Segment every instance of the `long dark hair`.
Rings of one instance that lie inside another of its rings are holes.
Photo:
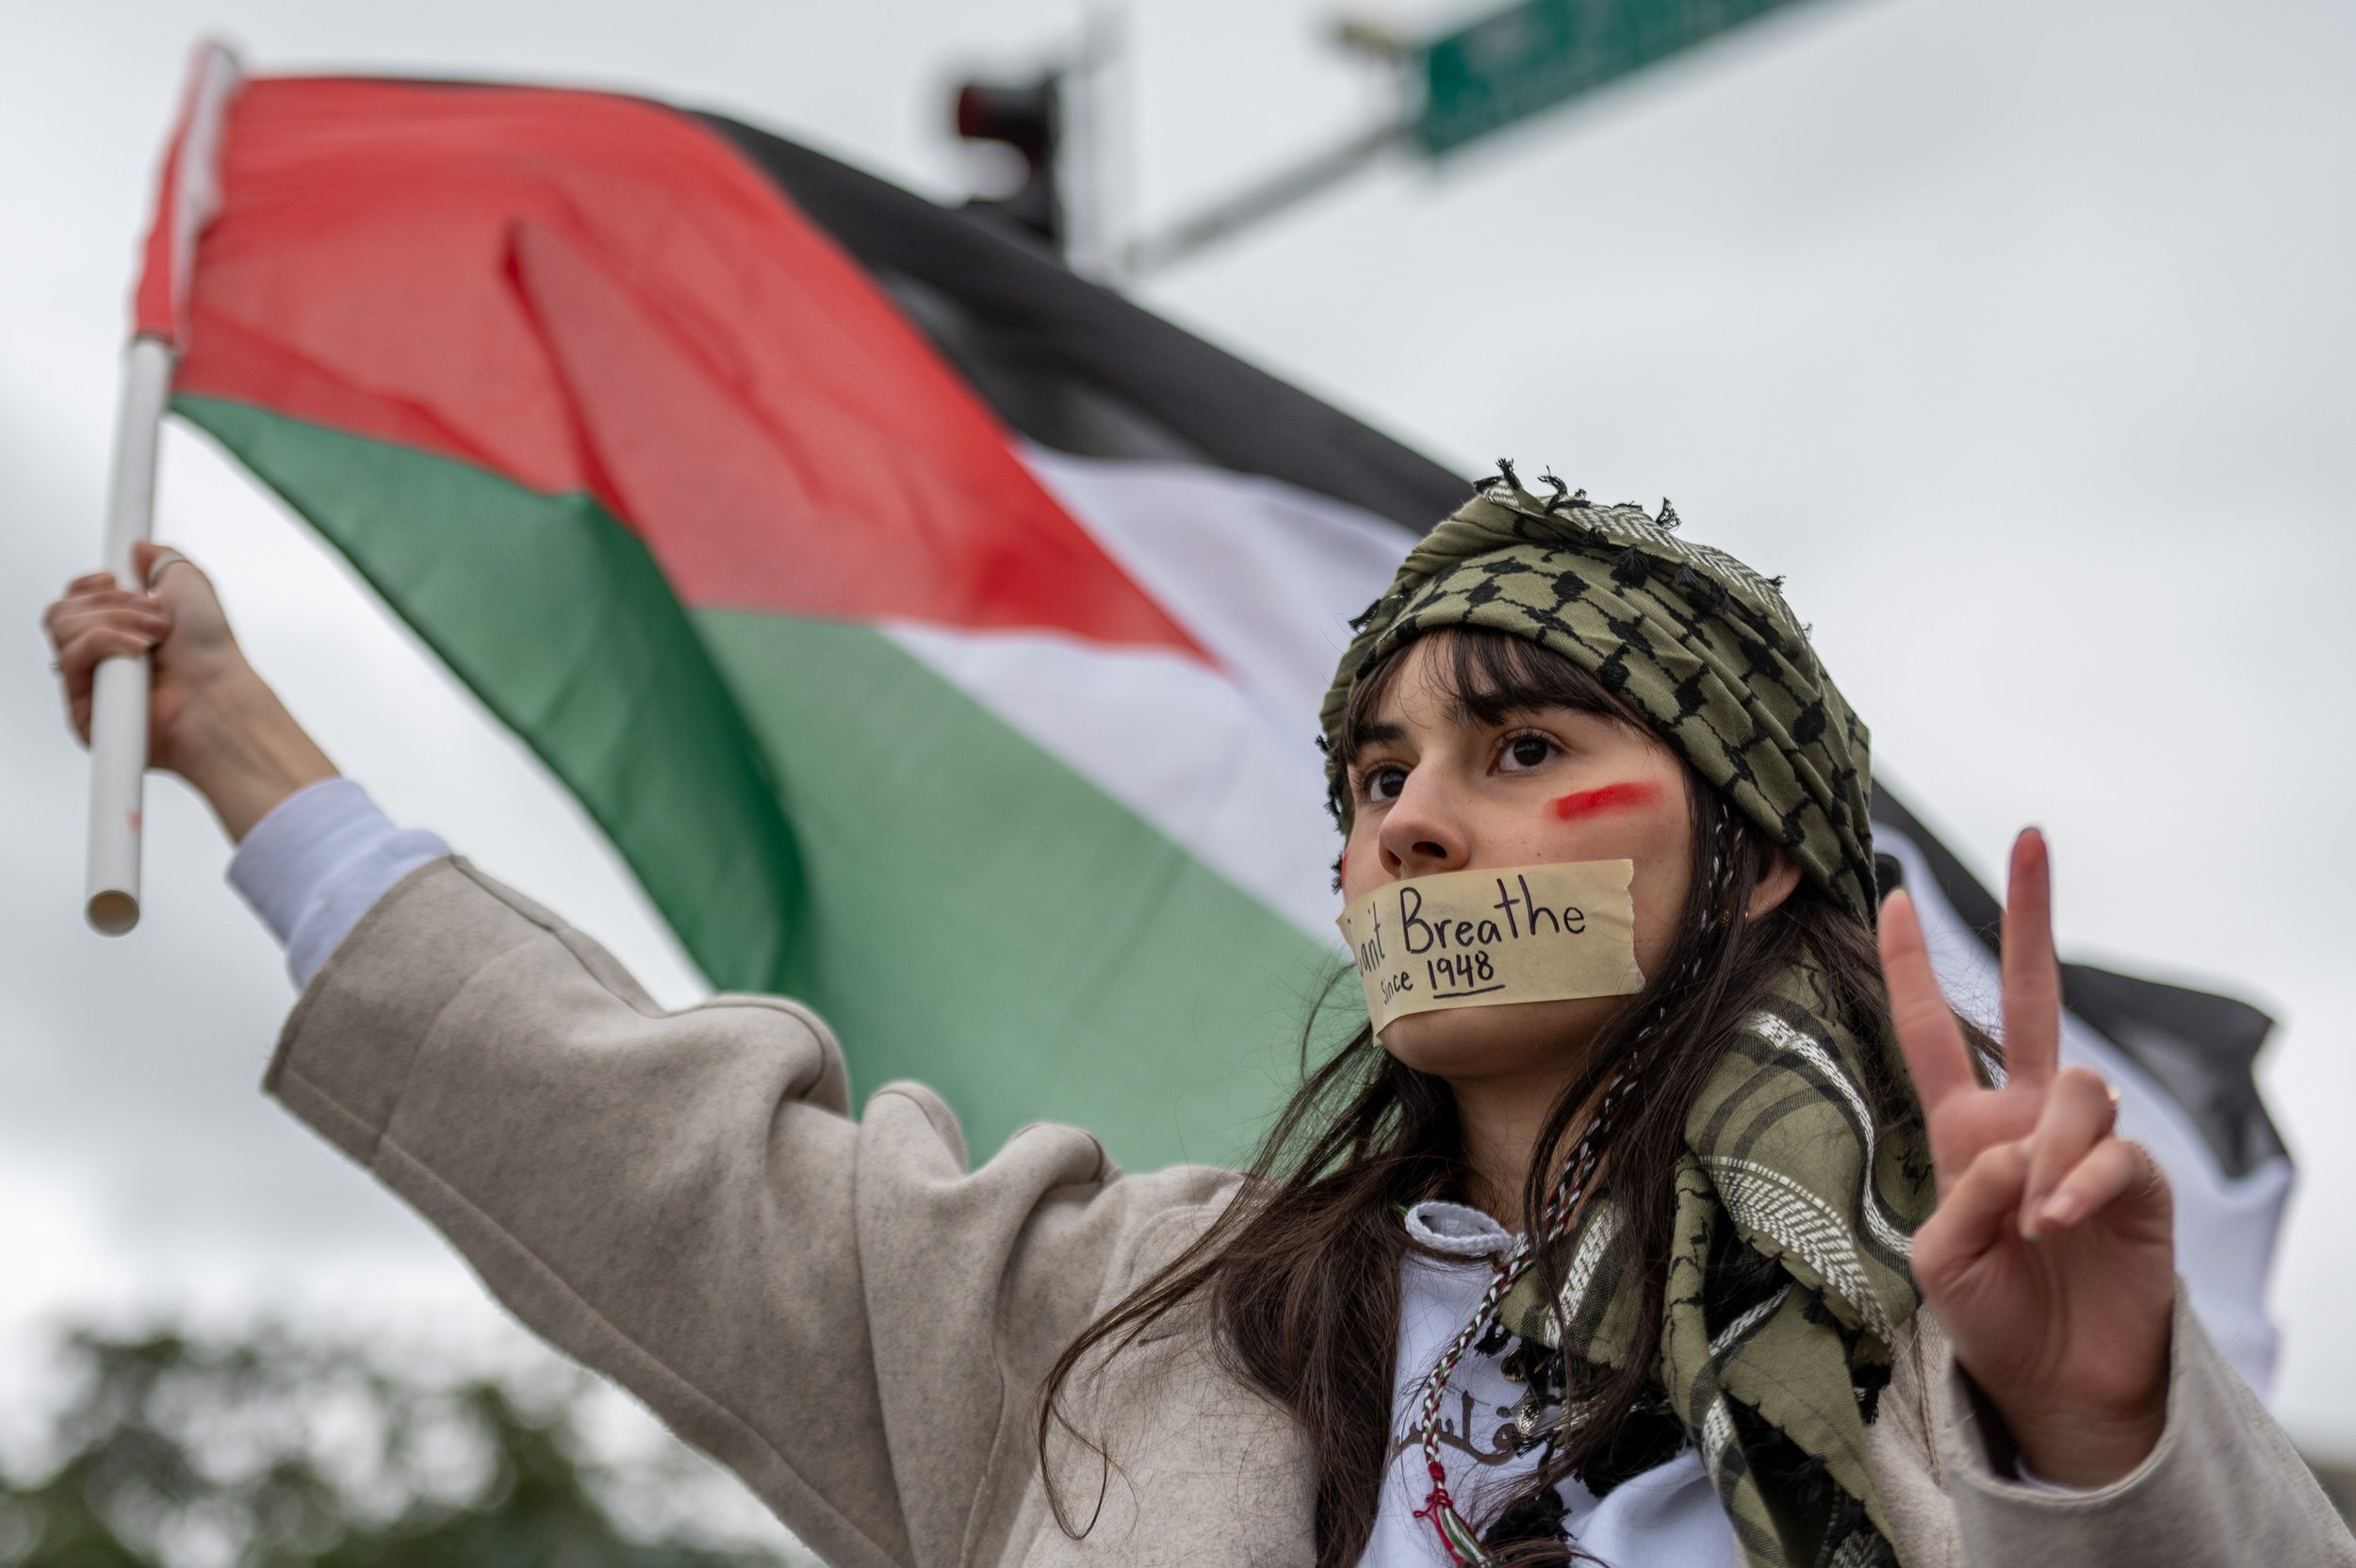
[[[1088,1327],[1045,1379],[1037,1436],[1042,1467],[1057,1426],[1110,1459],[1065,1418],[1060,1399],[1075,1369],[1093,1353],[1114,1354],[1186,1300],[1207,1298],[1219,1355],[1231,1370],[1289,1411],[1306,1433],[1315,1460],[1317,1568],[1350,1568],[1365,1553],[1391,1449],[1400,1267],[1409,1244],[1399,1211],[1426,1199],[1466,1196],[1469,1174],[1454,1098],[1447,1083],[1388,1056],[1364,1026],[1339,1048],[1313,1061],[1314,1018],[1303,1037],[1303,1080],[1267,1135],[1235,1200],[1189,1249]],[[1646,1402],[1659,1339],[1677,1160],[1687,1113],[1725,1039],[1804,950],[1829,978],[1832,1005],[1863,1021],[1887,1014],[1873,933],[1806,882],[1773,913],[1754,922],[1743,911],[1775,854],[1762,833],[1688,767],[1694,863],[1687,905],[1666,961],[1595,1042],[1584,1068],[1553,1104],[1528,1168],[1521,1212],[1538,1216],[1590,1106],[1641,1044],[1638,1082],[1599,1150],[1644,1296],[1625,1364],[1576,1389],[1581,1415],[1509,1498],[1483,1499],[1479,1524],[1501,1564],[1562,1563],[1577,1557],[1530,1505],[1568,1478],[1603,1462]],[[1432,674],[1458,713],[1487,726],[1556,706],[1642,725],[1599,681],[1567,660],[1517,636],[1466,628],[1449,632]],[[1399,676],[1396,654],[1360,678],[1341,725],[1346,757]],[[1049,1469],[1047,1482],[1059,1525],[1078,1536],[1094,1518],[1069,1511]],[[1906,1085],[1868,1083],[1878,1114],[1902,1110]]]

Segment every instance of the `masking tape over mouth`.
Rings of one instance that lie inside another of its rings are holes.
[[[1375,1034],[1401,1016],[1454,1008],[1634,994],[1645,984],[1634,953],[1631,860],[1621,859],[1464,871],[1390,883],[1350,904],[1336,922],[1352,951]]]

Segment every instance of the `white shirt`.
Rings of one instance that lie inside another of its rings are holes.
[[[354,781],[338,778],[312,784],[283,802],[252,829],[232,858],[228,878],[286,947],[289,972],[299,988],[305,986],[372,905],[410,872],[452,851],[431,831],[397,829]],[[1425,1204],[1413,1214],[1426,1240],[1455,1241],[1466,1257],[1443,1263],[1411,1252],[1403,1265],[1392,1461],[1362,1568],[1446,1568],[1448,1556],[1430,1522],[1415,1517],[1432,1488],[1415,1431],[1415,1405],[1425,1376],[1478,1304],[1493,1271],[1486,1255],[1506,1237],[1494,1218],[1457,1205]],[[1565,1518],[1581,1548],[1615,1568],[1742,1568],[1734,1535],[1696,1452],[1690,1448],[1596,1499],[1575,1481],[1564,1486]],[[1473,1518],[1497,1488],[1529,1473],[1537,1455],[1517,1456],[1497,1436],[1521,1391],[1490,1358],[1472,1351],[1456,1368],[1443,1413],[1442,1459],[1451,1497]]]
[[[1380,1499],[1376,1524],[1360,1568],[1433,1568],[1449,1560],[1430,1520],[1415,1518],[1432,1487],[1415,1428],[1422,1384],[1439,1356],[1470,1318],[1494,1273],[1489,1254],[1512,1239],[1491,1217],[1455,1204],[1421,1204],[1409,1214],[1409,1229],[1427,1242],[1463,1238],[1464,1257],[1441,1262],[1412,1251],[1403,1262],[1391,1463]],[[1565,1524],[1581,1548],[1615,1568],[1742,1568],[1741,1551],[1696,1450],[1688,1447],[1662,1464],[1630,1478],[1599,1500],[1574,1480],[1562,1487]],[[1538,1450],[1515,1456],[1508,1413],[1523,1393],[1492,1358],[1469,1350],[1453,1374],[1442,1410],[1440,1454],[1451,1497],[1468,1517],[1481,1518],[1486,1501],[1502,1500],[1536,1466]]]

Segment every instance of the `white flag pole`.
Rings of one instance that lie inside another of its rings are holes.
[[[109,936],[129,932],[139,921],[143,776],[146,767],[150,662],[146,655],[104,659],[95,669],[90,725],[90,779],[86,917],[92,927]],[[105,525],[104,567],[124,587],[139,584],[132,548],[150,532],[161,421],[176,356],[161,338],[142,335],[133,340],[126,353]]]
[[[134,565],[132,547],[151,531],[161,421],[169,400],[197,234],[218,205],[218,155],[222,119],[241,75],[233,54],[209,41],[196,49],[182,114],[165,172],[157,236],[152,237],[139,304],[139,331],[127,347],[106,506],[103,564],[123,587],[142,586]],[[105,659],[94,671],[90,729],[91,781],[85,912],[90,926],[107,936],[127,933],[139,920],[143,780],[147,760],[150,660],[144,655]]]

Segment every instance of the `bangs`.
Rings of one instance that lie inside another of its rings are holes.
[[[1562,655],[1524,638],[1486,628],[1463,627],[1439,629],[1399,646],[1357,682],[1349,698],[1340,723],[1340,753],[1346,765],[1372,742],[1379,712],[1403,671],[1407,652],[1422,641],[1438,644],[1430,675],[1452,722],[1496,727],[1543,709],[1557,708],[1592,713],[1646,729],[1641,720],[1593,675]]]

